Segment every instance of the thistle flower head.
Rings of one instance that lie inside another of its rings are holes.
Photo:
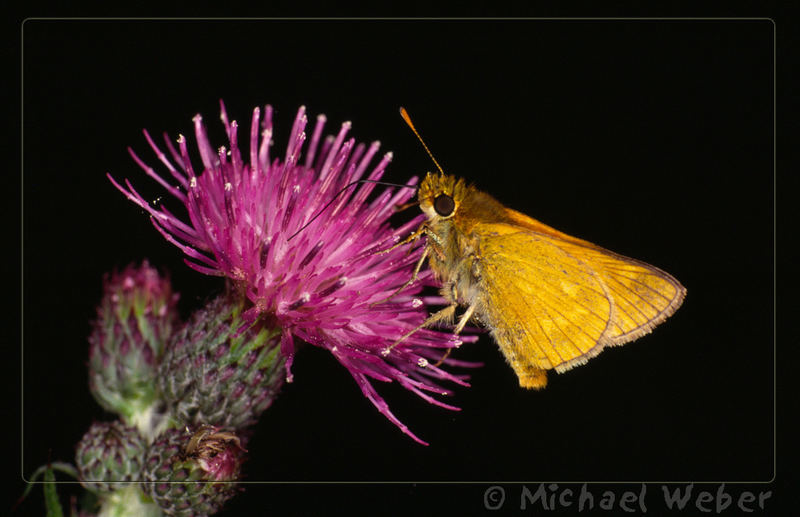
[[[186,426],[209,425],[237,430],[245,429],[256,422],[261,414],[270,406],[284,382],[284,359],[279,351],[280,331],[267,327],[258,319],[242,331],[242,316],[246,300],[224,293],[193,314],[172,341],[161,363],[157,383],[162,397],[170,409],[171,417],[176,421],[171,425]]]
[[[177,150],[165,134],[166,154],[145,131],[145,138],[178,187],[172,185],[130,150],[137,163],[186,207],[189,220],[182,220],[164,206],[153,207],[126,181],[124,186],[110,179],[129,199],[150,213],[153,223],[165,238],[185,252],[187,264],[199,272],[229,278],[252,304],[244,319],[262,317],[281,329],[281,351],[286,358],[287,378],[290,382],[295,338],[329,350],[351,373],[367,398],[389,419],[416,440],[421,442],[393,415],[370,381],[396,381],[429,402],[455,410],[430,394],[450,394],[438,381],[451,381],[466,386],[466,379],[435,365],[446,350],[461,343],[448,334],[423,328],[395,346],[397,340],[419,326],[427,315],[426,303],[442,301],[421,296],[422,285],[433,281],[428,271],[421,274],[419,281],[400,289],[410,278],[423,250],[414,242],[385,252],[422,221],[422,214],[397,230],[388,223],[395,206],[414,196],[415,188],[386,189],[370,200],[374,182],[351,186],[357,179],[379,180],[393,155],[386,153],[373,165],[380,143],[365,145],[348,136],[350,122],[345,122],[336,134],[323,138],[326,117],[319,115],[308,137],[305,108],[298,109],[283,158],[270,156],[273,128],[271,107],[254,110],[248,132],[249,150],[239,149],[239,124],[229,120],[223,104],[220,115],[230,144],[217,150],[210,144],[201,116],[194,117],[194,131],[201,165],[192,165],[186,137],[179,136]],[[467,365],[448,358],[444,365]],[[406,184],[412,188],[417,182],[415,177]]]
[[[241,467],[245,458],[245,451],[237,434],[212,426],[202,425],[192,430],[170,429],[161,434],[148,448],[145,461],[145,476],[147,481],[144,486],[148,493],[167,515],[182,516],[213,515],[238,491],[235,482],[239,480]]]
[[[95,492],[102,493],[126,487],[133,481],[141,481],[141,473],[146,445],[145,440],[135,428],[127,426],[118,420],[113,422],[94,422],[76,447],[76,464],[78,468],[80,482],[86,488]]]
[[[117,272],[105,277],[104,292],[90,336],[89,367],[90,390],[99,404],[106,409],[120,414],[128,423],[146,425],[142,420],[157,397],[154,386],[159,362],[168,341],[177,327],[178,319],[176,306],[178,295],[172,292],[170,281],[145,261],[141,266],[130,265],[121,272]]]

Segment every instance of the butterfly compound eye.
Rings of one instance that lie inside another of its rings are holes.
[[[455,208],[455,203],[452,197],[445,194],[441,194],[434,199],[434,208],[437,214],[443,217],[450,216],[453,212]]]

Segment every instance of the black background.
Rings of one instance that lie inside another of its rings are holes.
[[[221,288],[220,279],[204,277],[182,265],[182,255],[153,229],[146,216],[113,188],[104,175],[127,178],[152,198],[162,194],[126,154],[128,144],[151,164],[157,163],[139,130],[191,134],[191,117],[202,112],[216,146],[225,142],[217,119],[219,98],[225,99],[229,115],[245,125],[254,106],[270,102],[276,109],[276,149],[282,149],[297,107],[304,103],[312,116],[324,111],[332,131],[348,119],[359,141],[379,140],[396,155],[385,179],[400,182],[434,167],[396,112],[405,105],[445,171],[467,178],[506,204],[561,230],[653,264],[675,275],[689,290],[684,306],[652,335],[600,355],[586,366],[552,378],[545,392],[524,392],[489,337],[459,350],[458,357],[486,363],[451,400],[463,410],[455,413],[428,405],[396,386],[378,386],[397,416],[432,445],[424,448],[409,439],[371,407],[346,371],[326,351],[305,346],[297,355],[293,382],[263,416],[251,445],[247,474],[250,481],[403,481],[396,485],[250,485],[226,513],[320,514],[365,508],[381,513],[443,501],[459,511],[482,511],[484,485],[416,485],[411,482],[611,481],[767,481],[774,467],[773,196],[773,24],[769,21],[592,20],[462,21],[33,21],[24,23],[23,110],[24,474],[49,459],[71,461],[75,445],[92,420],[109,419],[89,395],[86,376],[87,337],[105,272],[145,258],[170,272],[186,316]]]

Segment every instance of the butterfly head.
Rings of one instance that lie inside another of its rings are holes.
[[[440,173],[428,173],[419,188],[418,199],[421,209],[429,219],[447,219],[454,216],[463,200],[468,188],[463,179]]]

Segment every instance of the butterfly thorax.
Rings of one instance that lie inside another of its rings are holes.
[[[435,175],[429,173],[420,186],[419,199],[421,209],[429,219],[424,223],[430,266],[443,287],[442,295],[454,302],[461,304],[470,304],[478,300],[480,290],[480,242],[473,229],[476,224],[491,222],[502,222],[503,214],[502,205],[490,196],[465,183],[463,179],[441,174]],[[436,201],[440,196],[447,196],[453,199],[452,212],[445,216],[437,210]]]

